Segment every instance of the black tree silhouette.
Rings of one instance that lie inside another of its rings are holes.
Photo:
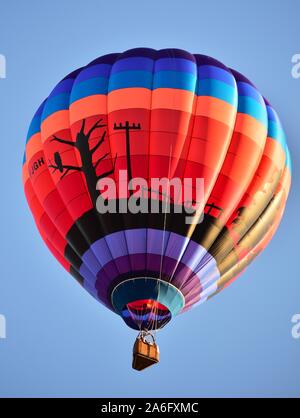
[[[101,124],[102,119],[98,120],[85,134],[85,128],[86,120],[83,119],[80,131],[77,133],[75,142],[59,138],[54,134],[51,140],[56,142],[74,147],[79,151],[82,165],[78,166],[64,165],[61,156],[59,152],[55,152],[53,157],[54,159],[54,163],[50,162],[49,167],[55,171],[57,170],[62,174],[61,179],[67,175],[71,171],[80,171],[84,173],[90,196],[95,207],[96,205],[96,201],[99,195],[99,192],[96,187],[98,180],[108,176],[114,172],[117,154],[114,159],[112,169],[109,170],[99,175],[96,174],[97,167],[110,153],[106,153],[100,157],[94,165],[93,162],[93,155],[104,143],[106,135],[106,129],[103,133],[96,145],[90,148],[89,140],[92,132],[107,125]]]

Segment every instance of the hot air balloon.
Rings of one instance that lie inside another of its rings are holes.
[[[119,315],[127,325],[139,332],[134,348],[133,368],[141,370],[159,361],[159,351],[155,339],[155,331],[161,329],[178,314],[183,313],[213,297],[235,280],[252,260],[265,248],[276,230],[283,214],[290,186],[291,172],[290,157],[281,123],[275,110],[248,79],[213,58],[176,49],[157,50],[138,48],[124,52],[106,55],[71,73],[59,82],[35,113],[29,128],[23,165],[23,180],[26,197],[42,239],[59,262],[89,293],[106,307]],[[152,184],[153,179],[167,179],[167,189],[163,189],[160,183]],[[180,179],[180,189],[170,185],[172,179]],[[160,210],[149,211],[149,201],[155,207]],[[133,187],[137,178],[139,187]]]

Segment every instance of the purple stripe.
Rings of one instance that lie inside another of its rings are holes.
[[[200,246],[196,243],[194,241],[190,240],[183,256],[181,261],[185,264],[189,265],[189,266],[193,271],[197,271],[198,269],[199,264],[203,258],[206,254],[207,253],[205,248]]]
[[[194,62],[190,60],[179,58],[159,58],[154,64],[154,60],[148,58],[136,57],[131,57],[118,60],[114,65],[112,70],[112,74],[124,71],[133,71],[135,70],[152,72],[165,71],[169,71],[188,72],[196,75],[197,68]]]
[[[74,79],[70,79],[70,78],[62,81],[53,89],[48,98],[48,100],[53,97],[61,93],[67,93],[71,92],[74,83]]]
[[[97,258],[102,267],[103,266],[113,259],[110,251],[105,240],[105,238],[102,239],[97,241],[93,244],[89,250],[85,252],[82,258],[83,262],[89,265],[90,261],[90,254],[97,254]]]
[[[256,90],[256,88],[249,79],[247,79],[244,75],[233,69],[230,69],[231,72],[235,78],[237,82],[241,82],[246,83],[255,88]]]
[[[111,65],[123,54],[119,53],[111,53],[97,58],[89,63],[85,68],[91,67],[95,65],[102,64],[106,64]]]
[[[133,234],[132,230],[124,230],[129,254],[142,253],[147,253],[147,229],[136,229]]]
[[[232,74],[228,71],[221,68],[209,65],[198,66],[198,78],[201,83],[201,79],[205,79],[209,78],[218,80],[235,87],[236,83],[234,78]]]
[[[192,61],[196,62],[195,61],[195,56],[188,52],[184,50],[173,48],[171,49],[164,49],[156,51],[156,58],[157,60],[161,58],[170,58],[174,59],[176,58],[180,58]]]
[[[80,68],[79,68],[70,73],[61,80],[62,81],[69,79],[73,79],[73,81],[82,70],[82,69],[86,67],[82,67]]]
[[[45,105],[47,99],[45,99],[41,104],[37,110],[34,115],[34,118],[40,118],[43,112]]]
[[[238,95],[241,96],[245,96],[253,98],[255,100],[264,107],[265,107],[265,102],[263,99],[263,98],[256,88],[249,84],[244,82],[239,82],[237,83],[238,91]]]
[[[165,252],[168,241],[169,240],[170,232],[168,231],[157,230],[149,228],[148,230],[147,228],[147,251],[148,253],[159,254],[164,254]]]
[[[108,64],[97,64],[99,65],[94,65],[90,67],[88,67],[81,71],[81,72],[76,79],[74,85],[81,82],[86,80],[92,78],[100,77],[109,78],[112,66]]]
[[[102,267],[114,258],[132,253],[142,253],[165,254],[177,259],[182,257],[182,261],[192,269],[197,268],[200,262],[206,254],[206,250],[195,242],[177,234],[151,228],[147,229],[142,228],[140,229],[134,229],[116,232],[109,235],[95,242],[87,252],[83,255],[82,259],[87,265],[91,262],[90,253],[95,254]],[[145,252],[145,245],[147,249]]]
[[[124,278],[119,278],[119,275],[116,269],[123,274],[128,272],[128,264],[133,261],[143,269],[145,257],[147,259],[148,265],[151,266],[151,271],[160,271],[161,261],[161,256],[153,254],[135,254],[133,255],[120,257],[107,264],[98,274],[95,286],[98,291],[98,297],[106,304],[110,305],[110,297],[109,297],[111,289],[124,280]],[[164,275],[169,276],[173,273],[174,267],[178,264],[180,275],[175,276],[171,282],[175,286],[184,290],[184,283],[183,278],[189,278],[189,286],[183,296],[188,293],[190,287],[199,289],[201,292],[201,286],[198,278],[194,273],[194,272],[180,262],[171,258],[164,256],[162,266],[162,280]],[[191,297],[187,296],[187,304],[189,301]]]
[[[124,71],[128,71],[135,70],[152,72],[154,67],[154,62],[153,60],[149,58],[137,57],[132,57],[130,58],[122,58],[120,59],[113,65],[111,74],[112,73],[113,74]]]
[[[207,65],[221,68],[229,72],[230,71],[224,64],[217,60],[209,56],[198,54],[194,54],[194,56],[196,60],[198,66],[203,66],[203,65],[207,66]]]
[[[173,49],[168,49],[156,50],[148,48],[136,48],[123,52],[120,56],[121,58],[138,57],[146,57],[155,60],[157,60],[161,58],[180,58],[187,59],[193,61],[195,60],[194,56],[188,52],[184,50],[172,48]]]
[[[105,238],[106,243],[110,250],[113,259],[123,256],[128,254],[127,245],[124,231],[121,231],[121,232],[109,234]]]
[[[162,279],[165,275],[167,281],[171,280],[172,284],[181,290],[186,299],[186,304],[190,304],[194,300],[199,299],[199,294],[204,292],[213,285],[216,287],[216,282],[220,276],[215,260],[204,248],[195,242],[185,237],[172,232],[153,229],[141,228],[121,231],[110,234],[94,243],[82,258],[84,263],[79,270],[89,291],[97,289],[98,296],[104,304],[112,309],[110,295],[112,288],[127,277],[132,277],[132,273],[138,275],[148,273],[150,277],[160,276],[161,263],[162,259]]]
[[[135,48],[126,51],[120,54],[120,59],[122,59],[132,57],[145,57],[153,59],[157,58],[156,57],[157,52],[155,49],[147,48]]]
[[[187,72],[196,75],[197,71],[197,68],[196,63],[190,60],[179,58],[162,58],[158,60],[157,60],[155,64],[155,72],[162,71],[170,71]]]

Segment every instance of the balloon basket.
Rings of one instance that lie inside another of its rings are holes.
[[[159,352],[159,348],[155,341],[154,337],[151,333],[141,332],[138,336],[134,344],[133,349],[133,357],[132,368],[136,370],[141,371],[159,362],[159,358],[160,356]],[[147,341],[147,337],[151,337],[152,341]]]

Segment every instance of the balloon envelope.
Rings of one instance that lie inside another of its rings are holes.
[[[213,58],[175,49],[156,50],[140,48],[101,57],[65,77],[53,90],[34,115],[28,132],[23,168],[23,179],[26,196],[38,229],[47,246],[64,268],[74,276],[83,287],[105,306],[120,315],[130,327],[138,329],[155,329],[163,327],[172,317],[212,297],[230,284],[260,252],[273,236],[282,216],[290,185],[290,158],[281,123],[275,111],[248,79]],[[180,179],[181,186],[164,189],[152,179]],[[139,185],[131,190],[127,186],[130,181]]]

